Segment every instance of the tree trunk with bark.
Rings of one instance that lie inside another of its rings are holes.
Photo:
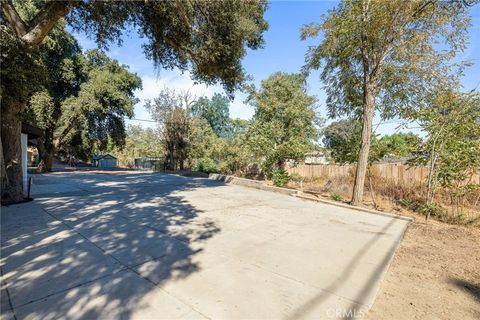
[[[24,105],[20,103],[7,104],[2,105],[1,112],[2,117],[1,122],[2,170],[5,174],[2,178],[2,202],[15,202],[23,200],[23,180],[21,154],[21,125],[20,116],[24,108]]]
[[[7,176],[6,173],[5,163],[3,153],[3,148],[2,139],[0,139],[0,170],[1,184],[1,188],[0,190],[4,190],[9,184],[9,181]],[[2,194],[2,200],[3,198],[3,192]]]
[[[23,198],[23,187],[21,157],[21,114],[25,106],[23,103],[16,103],[8,104],[2,103],[1,114],[2,112],[1,127],[1,147],[2,187],[1,193],[2,197],[2,201],[9,202],[21,201]],[[15,31],[16,35],[32,47],[39,45],[54,26],[58,20],[66,15],[70,9],[73,1],[55,1],[47,2],[41,10],[29,21],[23,21],[12,2],[7,0],[2,0],[0,3],[3,15],[10,25]]]
[[[351,204],[354,205],[361,205],[363,200],[365,178],[368,166],[368,160],[371,141],[372,129],[372,125],[375,107],[375,89],[373,85],[367,82],[364,86],[364,100],[363,107],[362,130],[362,138],[356,170],[354,187]]]
[[[39,154],[39,163],[37,167],[37,172],[42,173],[48,172],[52,171],[53,157],[55,150],[53,143],[50,140],[50,143],[46,137],[44,141],[44,139],[38,139],[38,143],[37,147]],[[49,135],[47,134],[49,133],[45,132],[45,136]]]
[[[184,154],[184,150],[182,149],[183,150],[179,150],[179,170],[182,171],[184,170],[184,161],[185,159]]]

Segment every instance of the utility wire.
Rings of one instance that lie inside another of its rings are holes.
[[[145,119],[131,118],[127,118],[127,120],[141,121],[146,122],[151,122],[155,123],[157,121]]]

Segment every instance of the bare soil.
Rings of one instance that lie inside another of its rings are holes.
[[[451,225],[435,221],[424,222],[423,218],[417,218],[409,227],[383,282],[374,305],[368,315],[367,319],[480,319],[480,230],[476,228]]]

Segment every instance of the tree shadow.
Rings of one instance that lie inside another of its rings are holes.
[[[341,271],[339,277],[316,295],[299,307],[294,310],[287,318],[292,319],[304,318],[319,305],[327,300],[334,293],[347,282],[354,272],[358,265],[358,261],[365,256],[373,245],[382,238],[382,234],[386,233],[391,226],[397,221],[393,217],[387,224],[358,251],[350,260],[346,268]],[[327,310],[327,318],[353,319],[365,316],[370,307],[361,303],[363,297],[370,295],[377,286],[377,283],[380,279],[385,268],[387,268],[390,261],[393,256],[399,243],[395,241],[389,249],[381,262],[376,267],[374,271],[365,284],[357,294],[356,297],[349,306],[345,308],[341,307],[334,310]]]
[[[184,278],[203,268],[194,257],[201,253],[206,241],[221,231],[213,221],[202,215],[202,211],[194,207],[182,196],[182,192],[202,188],[211,188],[224,185],[216,181],[155,174],[129,174],[102,176],[82,173],[78,175],[63,174],[41,178],[40,184],[75,185],[80,191],[54,193],[55,198],[48,194],[39,195],[36,202],[2,208],[1,235],[2,255],[0,264],[10,299],[17,318],[40,318],[44,319],[69,318],[101,318],[160,317],[164,318],[181,316],[192,311],[190,307],[178,301],[161,289],[163,283]]]
[[[480,283],[473,283],[462,279],[454,278],[449,280],[451,281],[450,282],[460,288],[464,290],[476,300],[480,303]]]

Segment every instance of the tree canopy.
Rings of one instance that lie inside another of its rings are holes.
[[[265,171],[269,174],[274,167],[282,167],[286,159],[300,159],[309,149],[317,137],[317,129],[315,125],[318,119],[315,110],[316,98],[307,94],[304,80],[301,75],[277,72],[261,82],[261,89],[252,87],[248,90],[250,91],[248,102],[256,108],[253,121],[246,133],[246,138],[251,148],[256,154],[265,158],[263,165]]]
[[[361,124],[358,120],[352,119],[347,120],[341,120],[332,123],[322,130],[323,138],[323,143],[326,149],[329,151],[330,155],[336,163],[354,163],[357,159],[360,146],[361,136]]]
[[[163,158],[165,152],[163,146],[161,139],[161,135],[158,129],[144,128],[140,125],[129,125],[126,129],[126,137],[124,146],[120,146],[113,144],[110,140],[107,144],[106,148],[95,148],[97,154],[108,153],[116,156],[120,166],[129,167],[129,168],[133,167],[135,158],[147,157],[156,158]]]
[[[82,31],[93,38],[103,49],[113,42],[121,44],[123,31],[127,29],[138,32],[145,40],[143,51],[158,67],[185,70],[189,70],[194,80],[211,84],[220,82],[229,92],[233,92],[245,79],[245,73],[241,65],[241,59],[246,53],[246,48],[257,49],[263,45],[262,33],[268,28],[268,23],[262,18],[267,6],[266,1],[239,1],[233,0],[213,1],[63,1],[41,2],[34,15],[24,16],[18,13],[17,6],[6,0],[1,0],[3,19],[7,21],[19,38],[32,45],[38,45],[53,28],[59,19],[65,17],[68,24],[76,31]]]
[[[403,114],[406,109],[425,105],[428,94],[438,85],[447,86],[457,83],[461,69],[461,65],[456,68],[452,60],[456,53],[465,48],[469,17],[465,2],[459,1],[425,0],[411,1],[352,0],[343,1],[323,18],[321,23],[312,23],[302,28],[301,39],[316,37],[321,32],[324,37],[320,44],[309,48],[306,57],[305,71],[322,68],[321,76],[327,96],[327,108],[331,117],[346,115],[362,119],[362,139],[357,162],[357,168],[352,203],[356,205],[361,204],[363,197],[363,189],[368,162],[372,131],[372,121],[376,110],[383,119]],[[438,42],[442,44],[439,50]]]
[[[20,145],[21,115],[25,109],[30,94],[34,92],[35,83],[28,83],[37,74],[35,70],[39,59],[32,53],[62,19],[76,31],[81,31],[94,38],[100,47],[104,48],[113,42],[121,43],[124,30],[135,31],[144,39],[143,52],[158,68],[177,69],[189,72],[195,81],[211,84],[220,83],[231,94],[242,85],[247,77],[241,63],[247,48],[258,49],[263,45],[263,33],[269,26],[262,17],[267,7],[266,1],[238,1],[234,0],[216,1],[195,0],[191,1],[35,1],[19,1],[1,0],[2,47],[4,47],[4,37],[15,42],[16,50],[2,50],[2,60],[11,62],[7,70],[14,71],[5,77],[7,83],[3,85],[5,74],[2,71],[2,141],[1,146],[2,158],[2,195],[13,201],[22,200],[22,174],[20,156],[21,150]],[[105,118],[110,123],[119,121],[104,115],[101,120],[90,115],[82,117],[90,126],[105,124]],[[14,84],[27,84],[21,88]],[[84,136],[81,140],[86,142],[88,137]],[[24,70],[19,71],[20,66],[25,66]],[[87,97],[89,93],[85,92],[82,96]],[[96,108],[91,103],[90,108]]]
[[[184,165],[187,160],[189,150],[191,143],[192,126],[191,107],[194,102],[193,97],[187,92],[178,92],[166,88],[159,93],[157,98],[147,101],[145,107],[150,113],[152,117],[158,124],[162,134],[162,139],[166,153],[167,167],[169,170],[184,169]]]
[[[402,132],[392,134],[383,136],[374,143],[373,144],[373,151],[375,158],[379,160],[383,159],[388,160],[390,159],[395,160],[395,158],[409,158],[413,156],[421,149],[422,141],[421,137],[415,134],[410,132],[406,133]]]
[[[324,146],[329,152],[333,160],[337,163],[356,163],[360,147],[362,130],[360,121],[353,119],[346,119],[333,122],[322,130]],[[422,140],[417,134],[400,132],[380,137],[376,135],[372,135],[371,148],[369,155],[369,162],[371,163],[376,161],[401,159],[402,161],[412,157],[421,147]]]
[[[230,137],[232,129],[231,127],[229,115],[229,99],[217,93],[210,99],[207,97],[201,97],[196,100],[192,105],[191,110],[193,116],[204,118],[206,120],[218,137],[225,138]]]
[[[131,117],[133,113],[133,105],[137,102],[133,91],[141,87],[141,81],[138,76],[129,72],[126,66],[121,65],[98,50],[91,50],[83,54],[76,40],[65,29],[64,24],[58,23],[41,44],[38,51],[46,74],[44,81],[40,82],[37,91],[32,95],[28,107],[33,117],[32,122],[44,130],[44,136],[39,144],[40,163],[39,170],[43,171],[50,170],[54,153],[77,157],[86,160],[91,156],[94,147],[104,148],[109,141],[115,145],[123,146],[125,138],[125,130],[124,117]]]
[[[480,96],[478,92],[463,93],[453,90],[435,92],[431,97],[431,102],[428,108],[424,108],[410,115],[419,122],[421,127],[427,134],[427,139],[420,149],[412,163],[426,165],[430,168],[427,184],[429,192],[427,202],[431,202],[438,187],[451,188],[450,196],[457,200],[461,199],[470,192],[478,192],[480,185],[471,179],[473,175],[478,174],[480,167]]]

